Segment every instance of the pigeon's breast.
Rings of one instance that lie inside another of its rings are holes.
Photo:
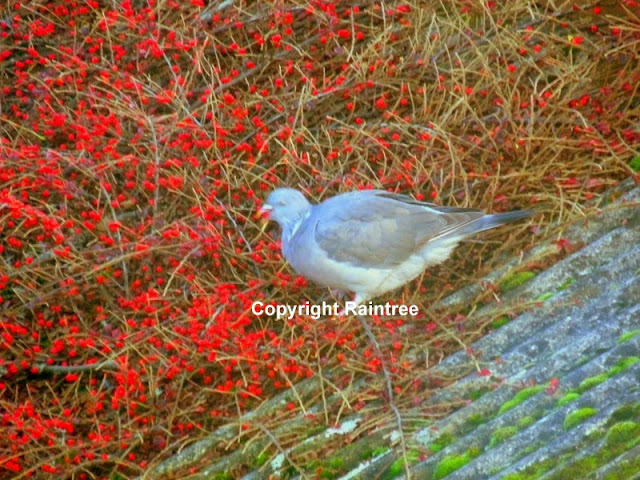
[[[446,259],[459,241],[459,238],[444,239],[427,244],[421,250],[410,256],[407,260],[392,268],[385,268],[365,267],[331,258],[327,253],[315,240],[313,232],[316,223],[310,219],[301,222],[289,237],[287,242],[283,242],[283,253],[285,257],[297,273],[319,285],[342,290],[356,292],[368,298],[372,298],[397,288],[412,280],[421,274],[426,267],[440,263]]]
[[[356,291],[368,291],[376,286],[381,280],[389,275],[390,270],[384,270],[360,267],[352,264],[337,261],[329,257],[324,249],[317,244],[314,237],[314,230],[316,222],[311,218],[303,220],[300,225],[292,229],[293,233],[289,236],[288,241],[282,241],[283,255],[297,273],[319,285],[343,290]]]

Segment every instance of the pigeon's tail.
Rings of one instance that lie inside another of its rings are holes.
[[[463,231],[466,234],[472,234],[497,227],[501,225],[513,222],[526,218],[534,214],[535,212],[528,210],[522,210],[518,211],[513,211],[504,213],[492,214],[488,214],[481,217],[476,221],[468,225]]]

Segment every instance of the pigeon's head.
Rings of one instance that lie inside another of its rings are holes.
[[[288,188],[280,188],[271,192],[267,198],[266,202],[259,211],[262,213],[268,213],[270,218],[274,220],[284,229],[292,228],[299,220],[303,219],[311,207],[311,205],[299,190]]]

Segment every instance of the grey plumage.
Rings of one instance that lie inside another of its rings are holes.
[[[394,289],[417,277],[425,268],[445,261],[461,240],[476,233],[530,216],[534,212],[524,211],[490,214],[470,208],[446,207],[418,201],[408,196],[379,190],[368,190],[346,193],[332,197],[317,205],[310,204],[300,191],[281,187],[271,193],[262,209],[282,227],[282,253],[295,271],[318,284],[336,289],[356,292],[355,301],[360,303]]]

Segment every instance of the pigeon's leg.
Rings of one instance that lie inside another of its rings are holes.
[[[369,299],[368,295],[361,294],[356,292],[354,296],[353,303],[354,301],[356,307],[365,302]],[[345,315],[345,308],[343,308],[338,314],[339,318],[340,317]]]
[[[333,299],[338,301],[341,302],[347,297],[348,292],[345,291],[340,289],[334,288],[329,288],[330,293]],[[337,314],[338,317],[341,317],[345,315],[345,308],[342,308]]]
[[[329,288],[330,293],[332,297],[333,298],[341,301],[342,299],[343,301],[347,294],[348,293],[343,290],[339,289]]]
[[[369,296],[364,294],[358,293],[356,292],[355,296],[354,297],[354,302],[356,303],[356,307],[357,306],[365,302],[369,299]]]

